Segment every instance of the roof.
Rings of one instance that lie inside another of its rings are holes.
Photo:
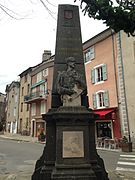
[[[6,86],[6,92],[10,91],[12,88],[17,87],[19,88],[20,84],[21,83],[17,81],[13,81],[12,83]]]
[[[96,35],[83,43],[83,50],[87,49],[89,47],[101,41],[102,41],[107,38],[113,34],[114,34],[114,31],[112,29],[108,28],[107,29]]]

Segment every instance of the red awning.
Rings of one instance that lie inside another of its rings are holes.
[[[101,110],[94,110],[95,113],[101,116],[101,117],[106,115],[114,111],[114,109],[105,109]]]

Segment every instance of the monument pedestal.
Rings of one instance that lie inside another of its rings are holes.
[[[60,180],[58,179],[65,180],[72,179],[81,180],[108,180],[108,176],[106,172],[104,167],[104,163],[97,153],[96,149],[95,140],[95,123],[94,121],[96,117],[92,110],[88,109],[84,106],[72,107],[61,106],[56,109],[52,109],[46,114],[42,117],[46,120],[47,126],[47,143],[44,152],[39,161],[41,163],[37,163],[35,171],[33,175],[33,180]]]
[[[90,141],[93,141],[93,137],[92,140],[89,139],[90,127],[89,128],[90,123],[94,124],[94,118],[88,116],[91,112],[87,111],[86,107],[78,106],[80,107],[68,107],[62,106],[57,109],[57,110],[54,117],[55,117],[56,127],[56,163],[52,173],[52,179],[56,180],[61,179],[65,180],[66,179],[76,179],[80,180],[85,179],[87,180],[92,179],[96,179],[96,176],[94,172],[90,163],[90,150],[89,152],[90,145]]]
[[[53,170],[52,175],[52,179],[55,180],[60,180],[58,179],[65,180],[72,180],[76,179],[77,180],[95,180],[97,179],[94,172],[91,167],[86,164],[82,165],[66,165],[66,166],[64,165],[60,166],[56,164],[55,167],[56,169]]]
[[[70,107],[61,106],[57,110],[50,114],[51,113],[49,113],[45,115],[47,121],[47,123],[51,117],[51,121],[55,122],[56,128],[56,158],[55,165],[52,170],[50,177],[55,180],[61,179],[65,180],[69,179],[86,180],[94,180],[92,179],[104,180],[108,179],[107,174],[104,168],[104,165],[102,160],[98,155],[96,151],[95,140],[95,124],[94,120],[95,118],[95,114],[91,111],[93,110],[88,110],[87,108],[82,106]]]

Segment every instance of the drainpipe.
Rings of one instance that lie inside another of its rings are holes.
[[[127,119],[128,133],[128,138],[129,142],[131,142],[130,129],[129,122],[129,118],[127,106],[127,99],[125,85],[124,70],[123,59],[122,54],[121,39],[121,34],[122,33],[118,32],[119,41],[120,55],[120,60],[122,71],[123,85],[124,94],[125,100],[125,107]]]

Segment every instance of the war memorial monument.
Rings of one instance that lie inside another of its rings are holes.
[[[90,108],[89,110],[86,82],[84,62],[83,55],[81,34],[79,14],[79,10],[78,6],[70,5],[59,5],[57,26],[56,45],[55,51],[54,70],[52,92],[52,104],[51,108],[47,113],[43,115],[43,118],[46,122],[46,144],[42,155],[36,163],[34,172],[32,176],[32,180],[108,180],[108,175],[104,167],[104,162],[97,153],[96,149],[95,140],[95,120],[96,116]]]

